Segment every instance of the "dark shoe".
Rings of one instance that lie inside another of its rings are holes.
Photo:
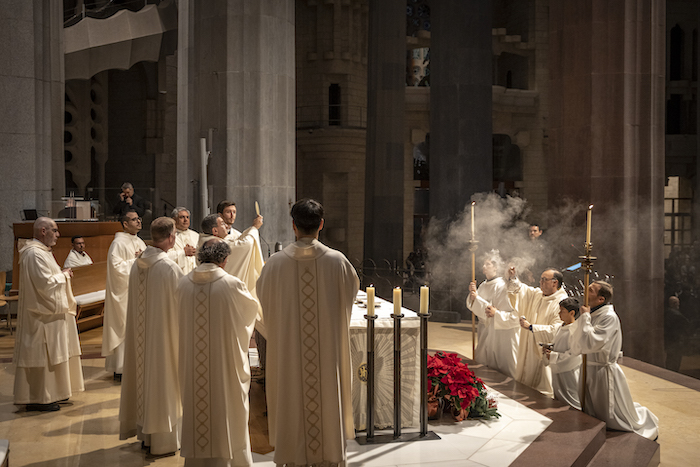
[[[52,403],[48,404],[26,404],[26,411],[37,411],[42,412],[59,411],[60,407],[58,403]]]
[[[122,374],[117,373],[115,372],[113,377],[114,381],[119,382],[123,381],[122,380]]]

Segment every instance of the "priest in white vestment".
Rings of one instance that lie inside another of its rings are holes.
[[[174,247],[167,252],[169,257],[181,267],[183,274],[187,274],[196,267],[196,251],[199,239],[199,234],[190,229],[190,211],[184,207],[176,207],[172,212],[171,216],[176,223],[176,241]]]
[[[257,284],[258,296],[262,305],[267,332],[266,390],[270,444],[275,448],[274,459],[275,464],[321,465],[346,463],[346,440],[354,438],[351,389],[352,379],[349,340],[349,327],[353,302],[359,287],[359,280],[352,265],[343,254],[324,245],[317,240],[323,225],[323,207],[317,201],[306,199],[297,202],[292,209],[293,227],[297,241],[267,260]]]
[[[226,263],[225,271],[243,281],[253,297],[257,298],[256,285],[264,263],[259,241],[259,234],[258,229],[263,225],[263,216],[259,215],[254,219],[252,226],[241,233],[234,229],[227,234],[227,225],[222,215],[212,214],[205,217],[201,222],[202,232],[199,237],[198,248],[211,239],[215,237],[225,240],[230,247],[231,251]],[[265,331],[261,317],[256,324],[256,330],[265,337]],[[235,220],[235,209],[232,218]],[[230,207],[235,208],[235,204]]]
[[[223,222],[222,226],[226,229],[227,234],[223,237],[229,244],[232,250],[227,263],[227,272],[244,281],[251,292],[255,297],[255,286],[264,262],[260,241],[259,229],[263,224],[263,217],[258,213],[251,226],[242,232],[232,227],[236,219],[237,209],[235,203],[225,200],[218,204],[217,209],[219,216]]]
[[[569,405],[574,408],[580,410],[580,370],[582,359],[580,355],[572,352],[570,344],[570,334],[571,326],[579,315],[579,302],[574,298],[569,297],[561,301],[559,305],[560,309],[559,315],[563,322],[562,326],[557,329],[551,347],[547,346],[543,347],[544,363],[552,370],[552,382],[554,398]]]
[[[571,340],[572,351],[587,355],[585,413],[605,422],[609,429],[633,432],[654,441],[658,436],[658,418],[648,409],[633,401],[625,375],[617,362],[622,355],[622,332],[619,318],[611,304],[613,289],[609,283],[597,280],[588,286],[589,307],[584,306],[580,307],[581,315],[571,327]]]
[[[497,251],[491,251],[483,262],[483,270],[486,280],[479,285],[478,290],[475,282],[470,282],[470,293],[466,301],[467,306],[479,319],[477,338],[478,338],[474,360],[495,369],[507,376],[515,378],[516,364],[519,341],[519,325],[518,318],[509,302],[505,280],[497,274],[503,263]]]
[[[93,261],[89,255],[85,251],[85,239],[81,236],[74,236],[71,241],[72,243],[72,248],[67,257],[64,263],[64,268],[74,268],[93,264]]]
[[[18,318],[13,360],[15,364],[14,404],[25,404],[28,411],[55,411],[60,409],[60,402],[72,396],[73,392],[85,390],[80,359],[81,353],[76,324],[76,304],[72,291],[71,282],[72,272],[69,268],[62,271],[51,251],[60,235],[56,223],[49,218],[41,217],[33,225],[33,239],[26,242],[19,252],[19,287]]]
[[[114,373],[114,379],[120,382],[123,370],[124,358],[124,343],[126,327],[126,314],[129,279],[129,274],[137,256],[146,249],[146,244],[136,235],[142,228],[142,220],[135,211],[128,211],[121,220],[124,232],[117,232],[110,246],[107,257],[106,283],[103,328],[102,356],[105,356],[105,370]]]
[[[180,313],[180,373],[183,407],[181,456],[186,458],[185,465],[189,467],[220,466],[247,466],[253,463],[248,425],[249,419],[249,403],[248,394],[251,376],[248,355],[248,350],[256,318],[260,312],[260,305],[241,280],[225,272],[223,268],[230,251],[228,244],[220,239],[211,239],[198,250],[199,267],[180,280],[177,294]]]
[[[553,395],[551,380],[551,370],[544,365],[542,350],[540,344],[552,343],[556,328],[561,325],[562,321],[559,317],[559,303],[568,296],[563,285],[563,275],[557,269],[548,269],[541,273],[539,288],[534,288],[521,283],[516,276],[515,268],[511,267],[508,273],[509,277],[508,284],[509,298],[519,318],[513,317],[512,320],[517,320],[521,326],[515,379],[520,382],[550,396]]]
[[[124,372],[122,381],[119,417],[120,423],[120,440],[136,436],[148,447],[153,455],[173,454],[180,446],[180,425],[182,414],[180,383],[178,375],[179,321],[176,295],[178,282],[184,276],[179,266],[168,257],[167,252],[175,242],[175,224],[173,218],[161,217],[152,222],[150,229],[153,245],[146,248],[133,265],[129,280]]]

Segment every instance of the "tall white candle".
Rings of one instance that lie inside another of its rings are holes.
[[[475,225],[474,212],[475,202],[472,202],[471,207],[471,235],[472,241],[475,237]]]
[[[367,313],[370,317],[375,315],[375,288],[371,286],[366,288],[367,300]]]
[[[590,245],[591,241],[591,237],[592,215],[592,211],[593,205],[590,205],[587,212],[587,227],[586,242],[586,246]]]
[[[401,314],[402,296],[402,292],[400,287],[397,287],[393,289],[393,294],[394,314],[397,315],[397,316]]]
[[[423,314],[427,314],[429,310],[429,288],[426,286],[422,286],[420,289],[420,313]]]

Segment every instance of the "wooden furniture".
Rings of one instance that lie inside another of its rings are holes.
[[[96,263],[106,261],[108,250],[116,232],[123,231],[120,222],[57,222],[60,236],[56,245],[53,249],[53,253],[58,263],[62,267],[68,254],[72,248],[71,237],[77,235],[83,236],[86,244],[85,250]],[[12,289],[17,289],[19,285],[19,270],[18,263],[19,259],[18,246],[18,241],[22,241],[33,237],[33,221],[13,224],[14,238],[14,256],[13,260]]]
[[[16,308],[18,301],[18,295],[14,295],[10,296],[9,291],[7,296],[5,295],[6,277],[6,272],[1,270],[0,275],[0,284],[2,288],[0,295],[0,308],[4,308],[6,312],[6,320],[7,326],[10,331],[10,335],[14,334],[13,333],[12,318],[12,313],[11,306],[14,302]],[[15,312],[16,315],[16,309]]]
[[[101,261],[90,265],[73,268],[72,288],[77,304],[76,323],[80,332],[102,326],[104,309],[107,261]]]

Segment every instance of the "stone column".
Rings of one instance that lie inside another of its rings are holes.
[[[221,199],[230,199],[237,204],[238,217],[234,226],[241,231],[250,226],[255,215],[254,202],[259,201],[265,221],[261,234],[272,247],[276,241],[287,242],[293,240],[289,207],[295,199],[295,126],[294,4],[293,0],[243,2],[228,0],[205,2],[187,0],[179,2],[178,81],[178,203],[193,207],[195,227],[202,217],[198,183],[201,179],[199,159],[200,138],[213,134],[208,174],[210,199],[209,206],[213,212]]]
[[[550,2],[550,65],[551,75],[549,203],[552,207],[568,197],[584,205],[594,204],[592,240],[596,257],[595,270],[614,275],[614,304],[622,323],[625,355],[663,366],[663,271],[664,105],[665,99],[665,0],[583,0],[576,2]],[[571,241],[578,244],[585,240],[584,218],[581,214],[581,236]]]
[[[0,218],[4,222],[0,233],[0,244],[12,246],[13,234],[8,225],[21,220],[20,213],[22,209],[37,209],[45,214],[51,209],[51,200],[64,196],[65,184],[63,142],[64,102],[63,57],[63,2],[47,0],[21,1],[0,0],[0,19],[2,23],[0,49],[3,65],[0,69],[0,134],[0,164],[3,174],[0,186]],[[0,269],[9,270],[12,263],[12,248],[2,248],[0,252]]]
[[[470,203],[472,194],[491,190],[493,183],[492,138],[492,6],[491,0],[476,0],[467,2],[460,0],[441,0],[432,3],[431,16],[432,23],[431,46],[431,105],[430,215],[439,219],[451,219],[460,212]]]
[[[403,261],[404,201],[404,123],[406,48],[405,1],[399,0],[369,1],[368,102],[368,118],[365,184],[365,227],[364,256],[379,263],[386,259],[401,265]]]

